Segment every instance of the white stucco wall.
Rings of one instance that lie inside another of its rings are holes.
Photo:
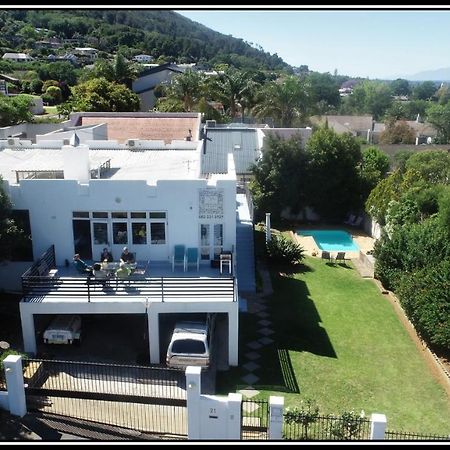
[[[18,134],[24,133],[26,137],[32,140],[36,140],[36,135],[48,133],[62,128],[70,122],[68,121],[60,123],[45,123],[39,124],[29,123],[25,123],[7,127],[0,128],[0,139],[5,139],[11,136]]]
[[[65,139],[69,139],[76,133],[79,139],[82,144],[86,143],[90,141],[103,140],[107,140],[108,134],[107,128],[107,124],[99,124],[92,126],[67,129],[62,127],[57,130],[53,130],[49,133],[40,135],[36,135],[36,143],[40,143],[45,142],[51,140],[57,140],[59,143]]]
[[[167,211],[167,230],[165,250],[154,248],[148,245],[128,245],[130,251],[135,252],[138,260],[168,260],[174,244],[199,247],[199,223],[224,223],[224,249],[231,250],[236,240],[236,181],[231,179],[218,180],[208,186],[214,189],[223,189],[223,219],[217,220],[199,219],[199,189],[208,187],[207,180],[163,180],[152,186],[143,180],[110,180],[106,179],[92,180],[83,185],[74,180],[62,180],[21,180],[20,185],[10,185],[11,198],[16,209],[29,209],[34,255],[41,255],[50,245],[55,244],[56,261],[58,265],[62,265],[65,259],[71,260],[74,253],[72,218],[72,211]]]

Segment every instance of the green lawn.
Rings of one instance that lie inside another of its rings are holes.
[[[46,114],[57,114],[57,107],[55,106],[44,106],[45,115]]]
[[[272,268],[274,294],[269,301],[271,318],[275,332],[275,343],[265,348],[261,359],[256,362],[263,367],[254,372],[261,380],[253,386],[261,391],[259,398],[266,398],[270,395],[284,395],[286,406],[294,406],[302,399],[311,399],[317,402],[322,413],[338,413],[351,410],[387,414],[388,430],[446,434],[450,433],[450,402],[443,388],[432,376],[423,358],[399,320],[390,304],[371,280],[362,279],[350,263],[333,265],[312,257],[307,257],[302,271],[282,276]],[[240,362],[248,351],[244,343],[262,337],[257,332],[257,315],[242,313],[240,319]],[[219,377],[218,384],[222,394],[245,387],[239,379],[243,372],[241,368],[235,368]]]

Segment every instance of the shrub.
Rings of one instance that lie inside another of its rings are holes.
[[[450,275],[450,261],[447,259],[401,278],[397,293],[401,304],[409,318],[414,325],[418,333],[426,340],[444,349],[450,349],[450,302],[449,297]]]
[[[314,401],[310,399],[306,399],[306,401],[301,401],[300,407],[287,408],[284,416],[286,424],[291,424],[295,423],[301,425],[300,431],[300,435],[295,438],[300,439],[308,440],[308,431],[311,424],[315,422],[319,419],[319,407]]]
[[[443,260],[448,260],[450,257],[450,247],[448,244],[448,232],[439,223],[439,217],[432,217],[421,222],[402,226],[394,230],[390,237],[385,233],[380,240],[376,241],[374,248],[374,257],[376,258],[375,269],[375,276],[381,281],[385,288],[390,289],[395,291],[403,274],[409,274],[428,266],[433,266]]]
[[[288,239],[281,235],[272,236],[271,240],[266,243],[266,251],[269,258],[275,262],[291,264],[295,265],[300,263],[304,258],[304,249],[298,244]]]
[[[5,380],[5,376],[3,360],[8,356],[11,355],[21,355],[22,357],[22,362],[24,367],[26,359],[28,359],[28,355],[24,353],[17,351],[13,349],[8,349],[1,352],[0,353],[0,384],[2,384]]]

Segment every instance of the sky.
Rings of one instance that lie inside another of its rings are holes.
[[[247,9],[228,8],[203,10],[200,5],[194,9],[173,9],[177,12],[216,31],[262,46],[265,51],[280,56],[284,61],[293,66],[308,65],[310,70],[333,73],[336,69],[338,74],[376,79],[392,79],[412,75],[424,71],[450,67],[448,56],[450,52],[450,9],[439,6],[430,6],[429,9],[419,11],[400,6],[395,9],[364,8],[359,10],[354,7],[335,9],[292,9],[282,6],[278,9],[265,10],[246,6]]]

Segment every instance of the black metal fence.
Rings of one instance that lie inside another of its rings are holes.
[[[158,367],[135,366],[50,360],[28,359],[24,364],[25,391],[28,411],[37,411],[59,415],[162,435],[187,436],[187,407],[184,371]]]
[[[269,404],[267,400],[258,400],[244,399],[241,404],[241,440],[267,440],[269,437],[268,429],[269,423]]]
[[[305,420],[301,423],[297,422],[288,423],[284,420],[283,429],[283,439],[287,440],[310,441],[325,441],[336,440],[340,441],[357,440],[370,440],[370,432],[371,424],[370,420],[364,418],[356,417],[348,419],[340,417],[328,416],[317,416],[313,421]]]
[[[450,435],[422,434],[400,431],[386,431],[385,436],[385,440],[408,440],[429,441],[450,441]]]
[[[222,299],[226,301],[237,301],[235,290],[235,277],[211,278],[185,277],[170,277],[146,278],[142,276],[132,276],[126,279],[99,280],[92,277],[59,277],[27,275],[22,277],[22,288],[25,301],[39,301],[43,297],[84,298],[88,301],[94,297],[102,297],[113,294],[117,297],[118,295],[147,297],[149,301],[154,300],[160,301],[175,300],[182,298],[203,299]]]
[[[31,266],[22,276],[22,280],[30,277],[42,277],[48,276],[49,270],[56,268],[55,250],[54,245],[51,245]]]

